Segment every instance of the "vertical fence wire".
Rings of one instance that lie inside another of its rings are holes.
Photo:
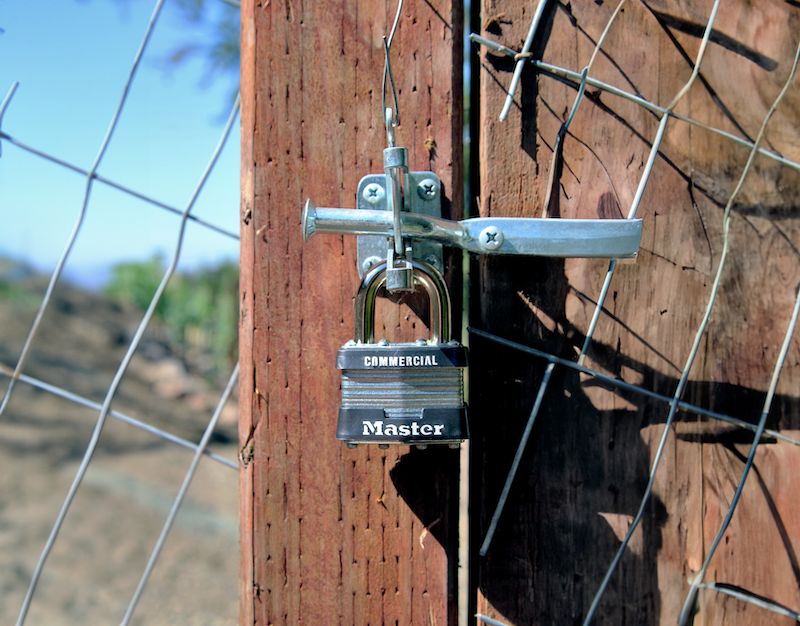
[[[164,292],[177,267],[183,243],[188,216],[220,154],[239,111],[239,98],[238,95],[222,136],[183,213],[173,257],[136,331],[108,389],[90,440],[78,470],[37,565],[18,620],[18,626],[22,626],[28,611],[32,597],[39,580],[45,562],[51,551],[69,509],[88,468],[95,451],[112,402],[122,379],[139,344],[152,318]]]
[[[783,367],[794,332],[800,310],[800,291],[798,291],[795,306],[783,340],[781,350],[776,361],[767,395],[749,454],[735,493],[723,522],[690,589],[680,616],[680,626],[686,625],[693,606],[699,586],[722,538],[730,523],[754,460],[772,403],[780,374]],[[769,122],[794,79],[800,57],[800,45],[798,45],[789,77],[765,117],[737,186],[731,196],[725,209],[725,237],[723,253],[709,304],[709,314],[703,319],[704,324],[698,332],[698,338],[704,332],[716,295],[729,240],[729,226],[733,204],[740,191],[751,168],[757,152],[756,147],[763,138]],[[676,403],[679,398],[676,391]]]
[[[496,51],[519,59],[517,67],[528,60],[544,75],[567,77],[579,83],[572,111],[568,119],[571,120],[587,84],[628,99],[662,116],[628,216],[635,217],[659,150],[667,123],[670,118],[698,126],[749,148],[749,155],[736,187],[726,203],[723,218],[723,247],[704,316],[699,326],[680,378],[672,398],[658,397],[671,405],[651,468],[647,485],[638,510],[602,582],[584,619],[584,626],[589,626],[628,543],[641,520],[650,495],[669,431],[678,409],[688,410],[733,423],[732,416],[713,415],[708,411],[685,403],[681,399],[717,298],[720,282],[729,252],[731,210],[756,157],[762,155],[794,169],[800,168],[799,164],[760,146],[768,123],[793,81],[800,56],[800,46],[798,46],[791,72],[782,89],[762,121],[758,137],[753,141],[735,136],[673,112],[698,77],[720,4],[719,0],[715,1],[705,25],[702,41],[689,79],[675,95],[667,107],[660,107],[636,94],[629,93],[587,76],[588,66],[581,72],[553,66],[525,55],[530,45],[519,54],[507,47],[474,34],[470,36],[472,41]],[[756,425],[747,423],[745,427],[756,432],[749,454],[724,520],[698,574],[692,581],[680,617],[681,626],[687,625],[699,588],[715,590],[778,613],[795,617],[797,613],[748,593],[730,590],[720,585],[703,583],[703,577],[732,518],[763,434],[777,384],[794,332],[800,310],[800,293],[799,289],[759,420]],[[530,427],[541,405],[554,365],[560,363],[613,385],[621,387],[628,384],[584,367],[584,360],[594,334],[616,267],[616,262],[611,260],[576,364],[471,328],[471,333],[547,359],[549,364],[539,388],[528,424],[522,436],[517,453],[526,445]],[[482,556],[486,554],[517,467],[513,462],[508,478],[480,552]],[[631,391],[653,397],[659,395],[640,387],[632,386]],[[502,622],[478,614],[479,621],[500,626]],[[606,24],[603,36],[607,33],[624,0]],[[557,151],[555,147],[550,173],[552,179]],[[555,181],[548,180],[548,198]],[[558,137],[566,132],[566,125],[562,125]],[[592,58],[598,53],[602,42],[601,38]],[[546,0],[540,0],[539,10],[545,5]]]
[[[8,404],[17,378],[24,366],[45,312],[49,304],[54,289],[63,271],[63,267],[79,233],[85,216],[94,179],[94,174],[102,159],[110,142],[122,112],[123,107],[127,100],[130,88],[162,8],[164,0],[158,0],[154,9],[142,40],[136,54],[114,114],[92,165],[86,177],[85,190],[80,210],[67,242],[49,282],[45,295],[34,320],[15,368],[14,375],[10,380],[0,407],[1,417]]]
[[[100,176],[97,171],[110,144],[143,57],[165,1],[157,0],[111,120],[91,167],[86,170],[30,147],[0,129],[0,148],[4,141],[85,176],[85,187],[79,213],[50,279],[14,369],[0,365],[0,374],[9,377],[9,382],[0,406],[0,417],[7,408],[15,385],[19,381],[98,411],[98,417],[78,469],[35,568],[17,620],[17,626],[22,626],[26,621],[36,588],[65,518],[85,475],[95,451],[104,425],[109,415],[153,434],[171,443],[194,450],[194,456],[122,622],[128,624],[147,583],[201,459],[206,456],[230,468],[238,469],[238,465],[211,452],[207,448],[223,410],[238,380],[238,363],[233,370],[227,384],[198,444],[194,444],[154,426],[127,416],[111,408],[117,389],[150,322],[167,285],[175,272],[181,253],[187,222],[192,221],[222,236],[238,240],[238,235],[190,214],[230,135],[238,116],[240,101],[237,96],[219,141],[184,209],[179,210]],[[172,259],[141,320],[101,404],[70,391],[26,375],[24,369],[54,290],[61,277],[64,265],[82,229],[94,181],[103,182],[133,197],[182,216]],[[0,106],[0,122],[13,97],[18,83],[14,83]],[[232,6],[240,6],[233,0],[221,0]],[[235,198],[231,210],[236,211]]]
[[[555,364],[551,362],[548,366],[539,387],[539,390],[523,434],[519,443],[502,491],[492,516],[491,521],[479,553],[482,557],[487,554],[520,462],[549,385]],[[625,0],[620,0],[596,45],[589,62],[581,73],[581,82],[569,115],[559,130],[553,150],[553,154],[543,211],[546,216],[552,191],[556,185],[555,174],[558,162],[562,157],[563,141],[583,99],[587,78],[615,19],[625,4]],[[541,0],[535,13],[522,54],[527,54],[531,46],[547,0]],[[509,102],[513,96],[521,69],[526,57],[518,59],[513,79],[509,91],[509,97],[499,119],[504,120],[510,106]]]
[[[239,367],[237,363],[219,402],[198,446],[180,489],[174,501],[156,544],[149,559],[133,597],[121,622],[121,626],[127,626],[139,601],[166,540],[167,536],[173,525],[204,452],[216,427],[224,407],[229,398],[238,379]]]

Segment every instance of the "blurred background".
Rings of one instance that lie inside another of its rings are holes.
[[[235,2],[210,0],[66,0],[39,6],[19,0],[0,2],[0,184],[0,399],[8,396],[0,420],[0,624],[16,623],[44,548],[90,443],[104,397],[112,396],[110,415],[43,568],[31,601],[26,624],[118,623],[123,619],[193,460],[194,450],[215,413],[219,419],[207,446],[216,457],[203,456],[129,623],[150,624],[235,624],[237,619],[238,525],[236,395],[220,403],[237,359],[238,277],[239,132],[237,114],[239,13]],[[136,335],[159,284],[174,258],[178,264],[141,337]],[[126,93],[126,85],[149,24],[156,21]],[[22,376],[7,395],[11,375],[25,353]],[[73,232],[77,232],[57,280],[52,279]],[[206,180],[203,176],[219,144],[222,148]],[[109,140],[108,131],[121,101],[122,107]],[[132,424],[135,420],[156,429],[154,434]],[[183,229],[181,213],[189,209],[190,218]]]

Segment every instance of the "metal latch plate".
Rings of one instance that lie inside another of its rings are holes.
[[[438,218],[442,217],[441,200],[442,195],[441,182],[435,172],[409,172],[409,189],[404,189],[405,210]],[[362,178],[358,186],[357,201],[357,209],[389,210],[386,191],[386,174],[371,174]],[[391,239],[382,235],[358,235],[357,240],[358,270],[361,277],[374,264],[386,260]],[[421,240],[412,240],[412,256],[435,266],[440,272],[444,271],[443,262],[443,244]]]

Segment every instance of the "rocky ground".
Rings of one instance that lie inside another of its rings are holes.
[[[110,417],[104,428],[98,448],[45,568],[26,622],[33,625],[118,624],[126,610],[192,458],[192,452]],[[15,386],[9,406],[0,421],[0,625],[15,623],[32,573],[85,450],[99,412],[22,382]],[[204,457],[135,614],[133,624],[231,625],[237,622],[238,566],[238,480],[236,470]],[[104,296],[60,285],[45,316],[24,374],[101,403],[142,314],[108,300]],[[176,357],[156,333],[148,333],[124,378],[111,408],[198,443],[226,381],[213,384],[192,371],[192,364]],[[38,277],[16,277],[11,283],[0,275],[0,398],[9,384],[8,368],[13,369],[47,283]],[[210,448],[227,459],[236,460],[236,396],[229,401]]]

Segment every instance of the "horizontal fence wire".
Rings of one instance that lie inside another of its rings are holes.
[[[54,395],[71,401],[82,406],[99,411],[103,405],[59,387],[42,381],[24,374],[20,374],[17,379],[37,389],[49,392]],[[120,421],[152,434],[183,447],[195,451],[199,446],[159,428],[115,410],[111,409],[109,415]],[[238,471],[238,464],[205,449],[204,454],[223,465]],[[0,373],[10,377],[13,376],[13,371],[0,363]]]
[[[799,293],[774,369],[771,383],[758,424],[691,405],[681,400],[702,339],[705,335],[717,298],[721,276],[725,268],[730,243],[729,230],[731,210],[757,155],[765,156],[793,169],[800,169],[800,164],[759,146],[767,124],[794,78],[800,54],[799,44],[790,75],[782,90],[763,119],[757,140],[750,141],[676,113],[674,109],[698,77],[721,1],[715,0],[703,31],[703,36],[690,78],[665,108],[649,101],[638,94],[630,93],[588,76],[592,63],[601,49],[605,37],[626,1],[619,2],[596,45],[589,64],[580,72],[555,66],[533,58],[530,52],[538,24],[549,0],[539,0],[523,50],[519,52],[476,34],[469,35],[472,41],[516,60],[515,72],[500,119],[506,119],[523,64],[529,62],[543,75],[558,79],[576,89],[577,93],[571,112],[560,130],[555,143],[543,214],[547,218],[548,199],[556,182],[553,178],[556,160],[560,158],[560,146],[588,85],[627,99],[660,116],[660,123],[628,215],[629,219],[635,217],[669,120],[688,123],[720,135],[749,149],[750,153],[739,180],[725,207],[723,249],[704,317],[697,330],[695,339],[673,396],[668,397],[583,367],[587,350],[591,344],[599,317],[605,312],[604,305],[616,266],[615,259],[610,262],[577,362],[568,361],[473,328],[469,329],[470,334],[546,359],[548,366],[536,396],[531,414],[520,441],[515,460],[521,456],[548,385],[553,367],[557,364],[574,369],[595,378],[604,385],[669,403],[670,407],[639,508],[585,616],[584,626],[589,626],[631,537],[640,522],[649,499],[668,435],[677,411],[684,410],[739,426],[755,432],[748,458],[724,520],[698,574],[693,579],[682,610],[680,624],[685,626],[691,617],[698,589],[713,589],[785,615],[796,616],[795,612],[768,601],[755,601],[756,596],[747,592],[734,593],[729,589],[703,583],[703,578],[716,549],[732,518],[759,444],[765,434],[796,445],[800,443],[776,431],[768,431],[765,427],[778,379],[795,329],[800,303]],[[513,462],[480,551],[482,557],[486,554],[516,472],[517,462]],[[479,621],[502,626],[502,622],[478,614]]]
[[[31,147],[0,129],[0,148],[6,143],[85,177],[85,189],[80,209],[66,245],[49,280],[46,290],[14,369],[0,364],[0,375],[8,376],[9,382],[0,405],[0,425],[17,381],[97,411],[98,415],[93,432],[73,481],[34,571],[17,622],[17,626],[25,623],[37,586],[66,516],[91,462],[108,415],[195,453],[193,459],[122,622],[128,624],[151,574],[202,458],[207,457],[227,467],[238,470],[238,464],[208,450],[208,446],[223,410],[231,395],[238,379],[238,363],[234,368],[198,445],[140,420],[133,418],[111,408],[116,392],[169,281],[175,273],[180,256],[187,222],[191,221],[223,237],[238,240],[238,234],[192,215],[191,211],[219,157],[238,118],[240,102],[237,96],[219,141],[184,209],[176,208],[101,176],[97,171],[110,144],[154,28],[162,11],[164,0],[157,0],[106,133],[90,168],[85,169]],[[171,262],[142,318],[110,385],[102,403],[27,375],[23,371],[46,311],[51,302],[54,289],[61,277],[64,265],[82,229],[92,187],[95,180],[141,201],[182,216]],[[0,124],[18,86],[15,82],[0,105]],[[239,8],[239,3],[232,0],[220,0],[224,3]],[[231,209],[235,212],[238,198],[234,198]]]
[[[672,397],[663,395],[641,386],[636,385],[581,365],[574,362],[493,334],[470,326],[467,330],[471,336],[482,338],[518,351],[526,353],[584,374],[595,379],[604,387],[610,389],[616,388],[629,392],[628,396],[620,396],[626,398],[637,394],[666,403],[672,403]],[[680,410],[693,413],[697,415],[724,422],[754,432],[758,429],[757,425],[736,417],[719,413],[684,401],[679,401],[678,406]],[[764,429],[763,436],[784,441],[790,444],[800,446],[800,441],[775,430]]]
[[[29,153],[61,166],[74,172],[97,181],[137,199],[145,202],[179,216],[183,214],[181,210],[104,177],[96,172],[92,173],[68,162],[31,147],[0,130],[0,142],[5,141]],[[204,227],[234,240],[239,241],[239,235],[213,223],[196,216],[188,215],[189,220]],[[2,117],[0,112],[0,122]]]

